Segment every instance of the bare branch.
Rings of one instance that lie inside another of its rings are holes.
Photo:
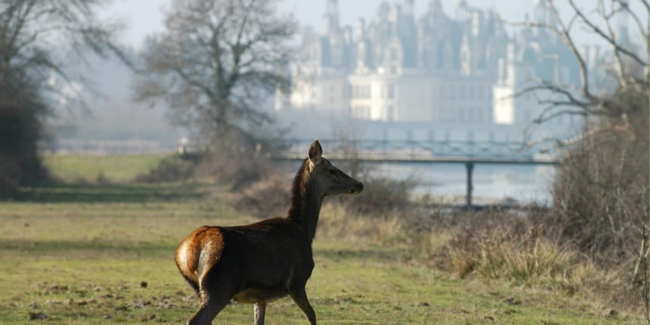
[[[570,4],[574,10],[581,18],[584,23],[590,27],[590,29],[600,36],[610,44],[618,52],[620,52],[631,58],[641,65],[646,67],[647,63],[636,54],[617,43],[616,40],[609,36],[596,25],[587,17],[584,14],[579,8],[575,5],[574,0],[568,0]]]
[[[553,2],[549,2],[549,9],[560,26],[559,31],[560,31],[559,36],[563,39],[564,43],[568,45],[571,50],[578,61],[580,69],[581,75],[581,80],[583,87],[582,91],[584,96],[588,98],[593,98],[589,87],[589,83],[588,70],[585,61],[573,40],[568,30],[564,24]]]
[[[632,11],[629,6],[630,5],[624,5],[621,0],[613,0],[614,2],[619,3],[620,6],[632,17],[636,24],[639,32],[644,38],[648,38],[648,34],[645,27],[641,21],[639,17],[636,12]],[[650,8],[648,8],[649,13],[650,12]]]
[[[624,66],[623,60],[617,48],[613,46],[613,51],[616,63],[616,73],[619,84],[623,87],[627,87],[627,81],[626,72]],[[603,21],[608,31],[608,35],[615,44],[616,42],[616,36],[611,26],[610,22],[610,18],[618,11],[614,10],[609,14],[605,13],[604,5],[602,4],[602,0],[598,0],[600,5],[598,10],[597,10]]]

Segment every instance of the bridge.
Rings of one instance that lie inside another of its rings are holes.
[[[479,164],[522,165],[556,165],[560,163],[557,152],[551,151],[542,151],[525,148],[521,142],[467,141],[425,141],[403,140],[347,140],[325,139],[319,141],[324,148],[325,155],[329,160],[387,163],[453,163],[464,164],[466,168],[466,207],[472,207],[473,175],[474,165]],[[301,161],[306,158],[309,146],[313,140],[295,140],[290,140],[288,150],[274,155],[270,158],[278,160]]]

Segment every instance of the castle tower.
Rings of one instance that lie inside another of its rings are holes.
[[[629,35],[628,23],[629,21],[629,15],[628,11],[629,1],[627,0],[620,0],[620,6],[621,11],[617,14],[616,27],[616,36],[618,41],[625,46],[630,46],[631,42]]]
[[[402,7],[402,14],[405,16],[414,16],[414,0],[403,0]]]
[[[455,17],[457,21],[461,22],[466,20],[467,18],[468,9],[468,5],[466,0],[459,0],[457,4],[455,12]]]
[[[440,0],[431,0],[429,3],[429,11],[435,13],[442,12],[442,5]]]
[[[547,23],[547,15],[549,14],[547,5],[546,0],[535,0],[535,2],[533,12],[533,17],[536,23]]]
[[[338,4],[338,0],[327,0],[326,10],[323,21],[324,22],[323,31],[325,33],[338,29],[339,25],[339,17]]]

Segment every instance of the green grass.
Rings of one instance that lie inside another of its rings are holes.
[[[92,176],[92,171],[103,165],[105,175],[116,175],[109,185],[101,185],[72,183],[24,190],[20,200],[0,203],[0,324],[102,324],[147,322],[169,324],[183,324],[195,311],[196,303],[191,290],[178,273],[172,258],[177,243],[196,227],[206,224],[232,225],[255,221],[232,209],[226,198],[230,196],[223,186],[207,184],[178,184],[144,185],[124,183],[155,159],[145,156],[120,158],[116,157],[50,156],[47,164],[69,181]],[[317,236],[314,244],[316,265],[307,290],[321,324],[620,324],[641,323],[638,319],[623,315],[603,317],[598,306],[548,291],[518,288],[497,282],[487,284],[474,280],[458,280],[404,258],[407,247],[380,246],[356,242],[352,244],[335,238]],[[272,303],[267,311],[267,324],[307,324],[306,319],[289,298]],[[213,324],[252,324],[252,305],[233,304],[227,307]],[[42,321],[29,321],[29,313],[42,313],[49,317]],[[126,169],[118,172],[104,166],[120,166]],[[61,173],[59,162],[69,171]],[[146,288],[140,287],[143,281],[148,283]]]
[[[54,178],[68,182],[99,183],[103,181],[118,182],[126,182],[130,181],[138,174],[145,173],[157,165],[165,157],[170,155],[162,154],[122,155],[86,155],[73,154],[69,155],[47,155],[44,160],[45,165],[51,172]]]

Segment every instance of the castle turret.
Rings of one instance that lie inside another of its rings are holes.
[[[617,14],[616,27],[616,36],[618,41],[625,46],[630,46],[631,42],[629,35],[628,25],[629,19],[628,7],[629,5],[628,0],[620,0],[620,7],[621,11]]]
[[[440,0],[431,0],[429,3],[429,11],[433,13],[442,13],[442,5]]]
[[[405,16],[414,16],[414,0],[403,0],[401,7],[402,7],[402,14]]]
[[[467,19],[468,9],[468,5],[466,0],[459,0],[457,4],[455,12],[455,17],[457,21],[461,22],[466,20]]]
[[[324,25],[323,28],[323,32],[327,34],[331,31],[339,28],[339,19],[338,4],[338,0],[327,0],[326,10],[323,21]]]

